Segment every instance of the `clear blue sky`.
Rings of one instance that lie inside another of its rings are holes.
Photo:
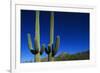
[[[70,53],[68,54],[73,54],[75,53],[84,51],[89,50],[89,13],[84,13],[68,12],[55,12],[54,17],[55,17],[54,20],[54,37],[55,39],[58,34],[60,37],[60,47],[58,51],[57,55],[63,52]],[[23,62],[27,60],[28,61],[32,60],[33,58],[34,60],[34,55],[30,53],[28,46],[27,35],[27,33],[30,33],[32,38],[32,42],[34,45],[34,43],[33,39],[34,41],[35,29],[35,11],[31,10],[21,10],[21,62]],[[49,29],[50,23],[50,12],[45,11],[41,11],[40,14],[40,45],[44,43],[46,44],[46,47],[48,45],[49,41],[49,35],[50,27]],[[45,53],[40,57],[46,57],[47,55]]]

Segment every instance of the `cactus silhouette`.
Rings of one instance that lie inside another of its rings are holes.
[[[54,57],[56,54],[58,50],[60,43],[60,37],[58,36],[57,35],[55,44],[53,44],[54,36],[54,12],[51,12],[50,21],[50,43],[48,44],[48,48],[45,48],[45,51],[48,55],[48,61],[54,61]]]
[[[39,19],[39,11],[36,11],[36,16],[35,29],[35,33],[34,44],[34,48],[33,50],[32,43],[32,42],[30,33],[27,34],[28,38],[28,46],[30,50],[31,53],[35,55],[35,57],[34,61],[36,62],[40,62],[40,55],[42,55],[44,51],[45,47],[44,49],[45,45],[43,43],[41,50],[40,47],[40,32]]]

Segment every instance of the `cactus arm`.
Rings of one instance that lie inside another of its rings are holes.
[[[50,53],[46,47],[45,50],[46,54],[49,54]]]
[[[45,48],[45,52],[49,55],[51,51],[51,47],[49,43],[48,48]]]
[[[34,46],[35,50],[39,51],[38,42],[38,41],[35,37],[34,42]]]
[[[28,46],[31,51],[33,49],[32,46],[31,36],[30,33],[27,34],[28,38]]]
[[[58,36],[56,37],[55,48],[53,45],[52,52],[52,53],[53,58],[56,54],[59,48],[60,42],[60,37]]]
[[[59,47],[60,43],[60,37],[58,35],[56,38],[55,49],[57,51]]]

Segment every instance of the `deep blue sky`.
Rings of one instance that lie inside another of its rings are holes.
[[[68,12],[55,12],[54,17],[55,17],[54,20],[54,37],[55,39],[58,34],[60,37],[60,47],[58,52],[57,55],[63,52],[66,52],[70,54],[74,54],[75,53],[84,51],[89,50],[89,13],[84,13]],[[30,53],[28,46],[27,35],[27,33],[30,33],[32,38],[32,42],[34,45],[34,43],[33,39],[34,41],[35,29],[35,11],[31,10],[21,10],[21,62],[23,62],[27,60],[28,61],[34,59],[34,55]],[[48,11],[41,11],[40,14],[40,37],[41,35],[40,40],[40,44],[41,44],[45,43],[46,45],[47,46],[49,42],[49,35],[50,27],[49,29],[50,23],[50,12]],[[43,57],[48,56],[45,53],[41,56]]]

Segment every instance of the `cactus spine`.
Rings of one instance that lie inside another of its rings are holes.
[[[39,19],[39,11],[36,11],[36,17],[35,28],[35,32],[34,45],[34,50],[32,46],[31,36],[28,32],[28,45],[31,52],[31,53],[35,55],[35,57],[34,61],[36,62],[40,62],[40,54],[41,56],[44,50],[44,45],[43,43],[41,50],[40,47],[40,32]]]
[[[50,21],[50,43],[48,44],[48,48],[45,48],[45,51],[48,55],[48,61],[54,61],[54,57],[56,54],[58,50],[60,43],[60,37],[58,36],[57,35],[55,45],[53,45],[54,35],[54,12],[51,12]]]

